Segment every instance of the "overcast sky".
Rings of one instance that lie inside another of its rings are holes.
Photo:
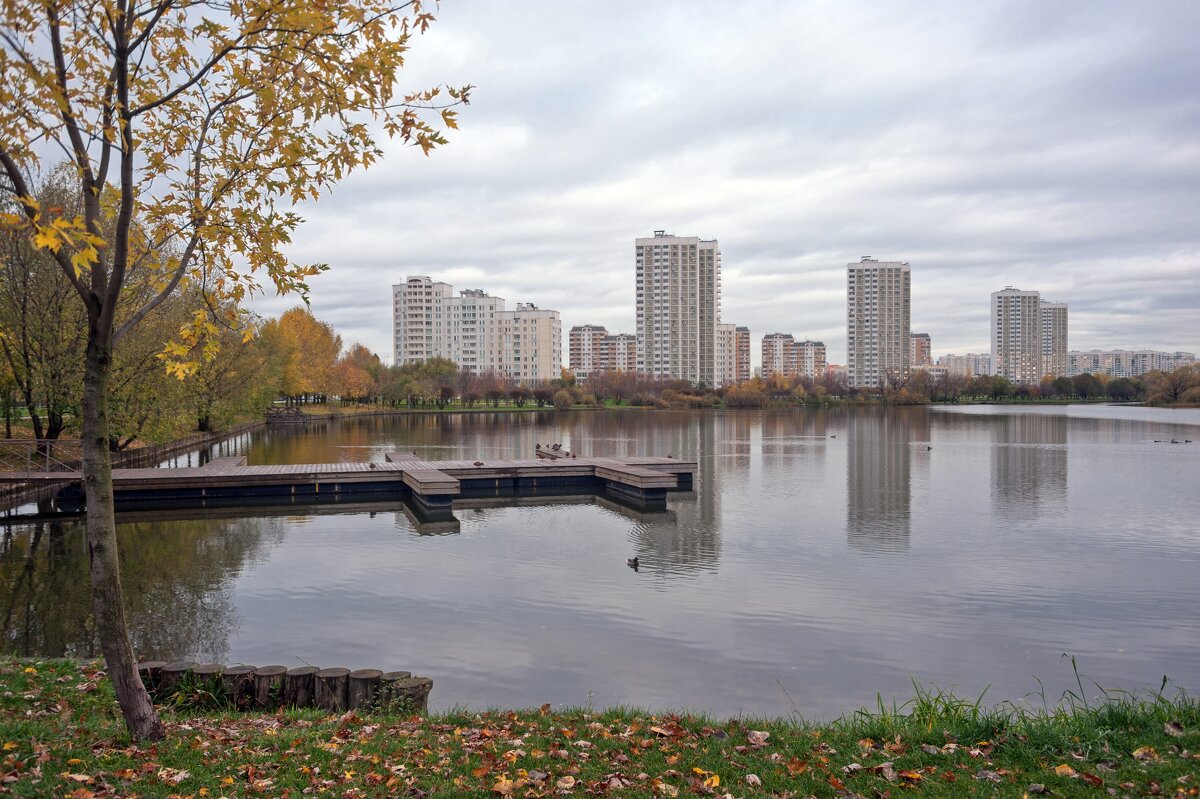
[[[332,271],[312,281],[312,310],[344,335],[391,358],[390,286],[415,273],[561,312],[564,334],[573,325],[597,322],[613,332],[634,332],[634,239],[656,230],[719,239],[723,258],[723,320],[751,327],[755,364],[764,332],[825,340],[831,363],[845,360],[845,265],[863,255],[912,264],[912,330],[931,334],[935,354],[988,351],[990,292],[1012,285],[1070,305],[1070,348],[1148,348],[1200,352],[1200,13],[1198,2],[787,2],[444,0],[435,26],[413,46],[406,90],[443,82],[478,86],[449,145],[426,158],[417,150],[390,144],[387,158],[309,207],[291,252],[294,260],[328,262]],[[256,302],[258,312],[274,315],[296,301],[269,297]]]

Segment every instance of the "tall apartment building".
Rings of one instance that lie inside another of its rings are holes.
[[[606,327],[590,324],[572,326],[569,332],[569,366],[577,380],[585,381],[588,375],[601,367],[603,343],[608,334]]]
[[[743,383],[751,378],[751,345],[749,328],[744,326],[736,326],[735,331],[735,352],[734,383]]]
[[[827,364],[825,343],[808,340],[797,342],[791,334],[773,333],[762,337],[762,375],[765,379],[775,374],[785,377],[802,377],[817,379],[825,375]]]
[[[1006,377],[1016,383],[1035,384],[1045,375],[1061,375],[1066,373],[1067,331],[1067,305],[1060,303],[1043,302],[1038,291],[1024,291],[1011,287],[991,294],[991,366],[992,374]]]
[[[1181,367],[1195,365],[1198,357],[1193,353],[1144,350],[1131,351],[1119,350],[1105,351],[1093,350],[1091,351],[1071,351],[1067,353],[1067,363],[1066,376],[1072,377],[1086,373],[1095,374],[1105,374],[1114,377],[1137,377],[1154,370],[1170,372]]]
[[[762,367],[762,378],[767,379],[777,374],[787,377],[793,376],[797,373],[796,358],[796,345],[793,335],[789,333],[772,333],[763,336],[761,343]]]
[[[515,310],[501,312],[498,316],[499,322],[499,374],[510,379],[526,383],[537,383],[561,377],[562,350],[561,323],[558,310],[541,309],[531,303],[517,303]]]
[[[636,367],[636,337],[630,334],[618,334],[610,335],[603,326],[586,324],[572,327],[569,333],[569,344],[570,366],[577,380],[582,383],[587,381],[590,375],[603,371],[634,371]]]
[[[716,358],[717,326],[720,315],[720,254],[718,242],[665,234],[664,230],[656,230],[653,237],[636,239],[637,369],[650,377],[683,379],[712,386],[716,384]]]
[[[443,302],[453,296],[453,287],[443,282],[436,282],[425,276],[409,276],[404,284],[393,285],[393,324],[394,342],[393,363],[397,365],[412,362],[420,362],[436,356],[441,343],[443,332],[441,328]]]
[[[799,376],[816,380],[824,376],[827,368],[826,348],[824,342],[806,340],[796,343],[796,363]]]
[[[434,357],[447,358],[457,363],[462,370],[477,374],[494,373],[511,379],[534,382],[558,378],[561,372],[561,322],[557,311],[540,309],[529,303],[518,303],[515,310],[506,310],[504,300],[479,290],[464,290],[455,298],[452,285],[424,276],[408,276],[404,283],[393,286],[394,364],[419,363]]]
[[[736,325],[731,323],[718,323],[716,327],[716,339],[714,352],[715,364],[714,386],[721,387],[735,384],[736,360],[737,355],[736,340]]]
[[[910,366],[914,367],[927,367],[933,365],[930,334],[924,333],[913,333],[910,338],[911,344]]]
[[[750,379],[750,332],[748,328],[731,323],[719,323],[717,327],[717,337],[715,353],[716,367],[715,385],[719,387],[727,387]]]
[[[637,357],[636,336],[632,334],[618,333],[606,337],[602,344],[602,351],[601,368],[607,371],[635,372],[637,368]]]
[[[950,354],[939,357],[936,366],[945,368],[947,374],[968,377],[980,375],[988,375],[992,374],[991,363],[991,355],[970,353],[964,355]]]
[[[1068,309],[1066,304],[1043,301],[1041,305],[1042,339],[1042,375],[1064,376],[1067,372]]]
[[[864,256],[859,263],[847,263],[847,355],[850,387],[873,387],[883,385],[891,378],[902,378],[908,374],[911,348],[911,268],[907,262],[883,262]]]

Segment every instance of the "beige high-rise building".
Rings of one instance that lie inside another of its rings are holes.
[[[1068,309],[1066,304],[1043,301],[1041,305],[1042,340],[1042,368],[1043,376],[1063,376],[1067,374]]]
[[[931,338],[929,334],[925,333],[913,333],[911,336],[911,355],[910,364],[914,367],[927,367],[933,365],[931,346]]]
[[[531,304],[518,303],[514,311],[505,311],[505,301],[480,290],[464,290],[455,298],[451,285],[423,276],[409,276],[404,283],[393,286],[394,364],[419,363],[434,357],[451,359],[464,371],[476,374],[493,373],[516,380],[536,382],[558,378],[561,374],[561,322],[557,311],[539,309]]]
[[[741,383],[749,380],[751,376],[751,339],[749,327],[739,326],[735,328],[735,362],[734,383]]]
[[[1072,377],[1082,374],[1105,374],[1114,377],[1137,377],[1154,370],[1165,372],[1171,372],[1181,367],[1194,365],[1198,362],[1195,354],[1181,351],[1171,352],[1147,350],[1128,351],[1124,350],[1114,350],[1108,351],[1093,350],[1089,351],[1070,351],[1067,355],[1067,367],[1066,376]]]
[[[944,368],[947,374],[968,377],[991,374],[991,355],[969,353],[964,355],[950,354],[939,357],[936,365]]]
[[[569,365],[577,380],[585,382],[589,374],[601,367],[603,343],[608,334],[606,327],[590,324],[572,326],[569,332]]]
[[[607,336],[602,343],[602,368],[608,371],[635,372],[637,367],[637,358],[636,335],[624,333],[619,333]]]
[[[620,333],[610,335],[603,326],[586,324],[572,327],[569,334],[570,366],[577,380],[584,384],[592,374],[604,371],[636,371],[636,337],[631,334]]]
[[[421,362],[437,355],[435,348],[435,331],[440,342],[442,333],[440,326],[443,302],[453,296],[453,287],[443,282],[436,282],[426,276],[409,276],[404,284],[393,285],[393,336],[394,340],[393,363],[398,365],[411,362]],[[435,328],[435,315],[438,324]]]
[[[991,372],[1020,384],[1036,384],[1045,376],[1065,375],[1067,370],[1067,304],[1043,301],[1038,291],[1024,291],[1011,287],[991,293]]]
[[[527,383],[537,383],[561,377],[561,323],[558,311],[542,309],[531,303],[517,303],[515,310],[498,313],[500,348],[498,373],[515,381]]]
[[[911,269],[907,262],[882,262],[865,255],[859,263],[847,263],[847,355],[850,387],[879,387],[908,376],[910,359]]]
[[[716,373],[715,386],[726,387],[749,379],[749,329],[732,323],[722,323],[717,325],[716,360]],[[745,352],[740,348],[745,347]]]
[[[827,366],[826,345],[819,341],[804,340],[796,343],[796,362],[797,372],[799,376],[815,380],[824,376]]]
[[[789,333],[772,333],[763,336],[761,343],[762,367],[762,376],[765,380],[776,374],[787,377],[794,376],[797,372],[796,357],[796,345],[793,335]]]
[[[807,340],[797,342],[792,334],[774,333],[764,336],[762,343],[762,377],[768,378],[776,374],[789,378],[798,377],[817,379],[824,376],[827,368],[826,348],[823,342]]]
[[[718,241],[669,235],[658,229],[652,237],[636,239],[637,369],[650,377],[683,379],[711,386],[716,384],[716,358],[717,326],[720,315],[720,254]]]

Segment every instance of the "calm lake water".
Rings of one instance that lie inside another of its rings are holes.
[[[457,523],[422,525],[400,504],[227,513],[121,516],[123,570],[136,646],[142,657],[267,664],[400,668],[434,677],[434,706],[623,705],[732,714],[831,717],[877,701],[910,698],[913,679],[973,696],[990,685],[985,700],[1040,702],[1039,679],[1050,702],[1076,683],[1066,652],[1086,677],[1107,688],[1156,689],[1164,676],[1195,694],[1200,687],[1200,445],[1155,442],[1200,438],[1200,411],[1089,406],[1045,407],[978,406],[965,408],[857,409],[799,412],[599,412],[386,417],[253,436],[242,443],[251,464],[379,460],[389,450],[415,451],[427,459],[531,456],[536,443],[560,442],[584,455],[673,455],[699,462],[696,492],[671,498],[667,513],[641,514],[593,497],[456,509]],[[0,598],[5,650],[23,655],[76,656],[96,653],[88,611],[86,554],[79,520],[63,519],[2,528]],[[636,554],[640,572],[625,565]]]

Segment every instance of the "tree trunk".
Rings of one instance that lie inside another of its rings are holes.
[[[137,670],[137,662],[128,636],[120,574],[115,522],[107,407],[107,394],[112,365],[111,329],[101,331],[93,318],[89,327],[82,407],[82,433],[81,437],[86,514],[86,528],[89,551],[93,614],[97,633],[117,699],[127,726],[136,741],[161,740],[166,734]]]

